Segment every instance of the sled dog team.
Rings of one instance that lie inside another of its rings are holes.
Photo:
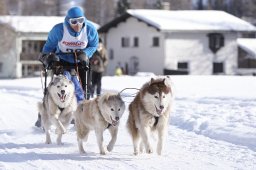
[[[38,103],[38,108],[42,118],[42,125],[45,131],[46,137],[46,144],[51,144],[50,130],[51,124],[56,127],[55,133],[57,134],[57,143],[58,145],[62,144],[61,138],[64,133],[71,120],[74,116],[77,134],[78,148],[80,153],[85,153],[83,142],[86,142],[90,131],[95,131],[96,138],[100,153],[104,155],[108,152],[112,151],[117,138],[119,122],[125,110],[125,104],[119,93],[106,93],[98,97],[91,100],[85,100],[77,105],[74,89],[74,84],[63,75],[58,76],[54,77],[47,87],[47,94],[44,96],[43,101]],[[134,99],[129,105],[129,113],[127,123],[127,128],[132,139],[135,155],[143,152],[152,153],[153,149],[150,139],[153,133],[156,133],[158,139],[156,148],[156,152],[161,156],[165,139],[167,134],[168,122],[171,110],[172,98],[172,88],[168,77],[158,77],[152,79],[144,84],[137,94]],[[111,138],[106,148],[103,143],[103,134],[105,130],[109,130]]]

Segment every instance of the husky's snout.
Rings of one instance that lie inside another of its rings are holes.
[[[66,94],[65,95],[65,90],[61,90],[60,93],[57,93],[59,97],[61,102],[65,102]]]
[[[61,93],[62,95],[65,94],[65,90],[61,90]]]
[[[119,117],[118,116],[114,118],[116,119],[114,120],[119,121]]]
[[[120,117],[119,119],[119,116],[116,116],[114,119],[110,116],[112,123],[110,123],[114,126],[116,126],[119,121]]]
[[[162,112],[164,108],[164,106],[162,105],[160,105],[159,108],[156,106],[155,107],[157,114],[159,114],[159,116]]]

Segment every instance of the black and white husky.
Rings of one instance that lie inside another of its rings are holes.
[[[61,139],[63,134],[66,133],[66,129],[68,125],[69,125],[72,118],[73,114],[77,107],[77,103],[75,93],[74,85],[72,81],[68,80],[65,76],[61,75],[59,75],[55,77],[54,76],[47,88],[47,92],[43,99],[43,102],[39,102],[38,104],[38,108],[42,118],[42,125],[45,131],[46,135],[46,139],[45,143],[48,144],[52,143],[51,141],[50,132],[50,128],[53,124],[56,128],[56,132],[58,135],[57,139],[57,143],[58,145],[62,144]]]

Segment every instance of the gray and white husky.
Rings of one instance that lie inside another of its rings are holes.
[[[124,112],[125,108],[125,104],[121,98],[119,94],[111,93],[106,93],[92,100],[86,100],[78,105],[77,109],[74,115],[76,124],[75,122],[77,133],[78,147],[80,153],[85,153],[83,146],[83,140],[85,143],[88,139],[89,132],[94,129],[96,136],[100,154],[106,155],[107,151],[112,151],[113,148],[116,141],[117,137],[119,122]],[[107,128],[111,135],[111,139],[106,149],[103,140],[103,133]]]
[[[151,135],[156,131],[158,139],[157,146],[157,153],[161,156],[166,134],[167,136],[167,131],[169,116],[171,111],[172,95],[171,87],[170,82],[168,77],[164,78],[163,77],[159,77],[155,79],[152,78],[149,82],[145,83],[129,106],[129,114],[127,122],[127,126],[128,130],[131,135],[133,143],[134,149],[134,154],[136,155],[146,149],[146,153],[152,153],[153,149],[150,140]]]
[[[73,82],[69,80],[64,76],[63,75],[59,75],[55,77],[53,77],[47,88],[47,92],[43,99],[43,102],[39,102],[38,104],[38,108],[42,118],[42,125],[45,131],[46,135],[46,139],[45,143],[48,144],[52,143],[51,141],[50,132],[50,128],[53,124],[56,128],[56,132],[58,135],[57,139],[57,143],[58,145],[62,144],[61,140],[62,136],[62,134],[66,133],[66,129],[68,125],[69,125],[72,118],[73,114],[77,107],[77,103],[75,93]]]

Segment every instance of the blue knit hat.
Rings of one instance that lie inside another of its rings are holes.
[[[73,7],[69,9],[67,13],[67,17],[68,19],[73,18],[83,17],[84,16],[84,12],[82,8],[78,7]]]

